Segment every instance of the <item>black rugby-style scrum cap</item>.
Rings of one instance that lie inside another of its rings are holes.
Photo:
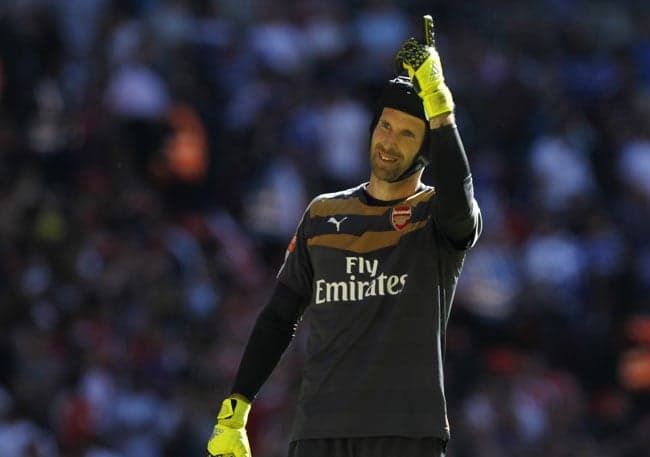
[[[385,86],[378,105],[380,111],[385,107],[394,108],[412,115],[421,119],[427,122],[422,100],[417,94],[415,89],[410,79],[406,76],[400,75],[393,79],[389,80]]]

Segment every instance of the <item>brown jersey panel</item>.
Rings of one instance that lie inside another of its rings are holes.
[[[383,206],[370,206],[361,201],[359,197],[344,198],[326,199],[316,201],[309,210],[310,218],[346,215],[379,216],[384,214],[391,209],[391,205]],[[402,202],[413,207],[420,203],[428,200],[435,195],[435,190],[431,189],[427,189],[412,196]]]
[[[336,216],[344,214],[349,215],[377,216],[386,213],[391,207],[375,206],[369,206],[365,204],[357,197],[352,198],[334,199],[321,200],[317,202],[310,208],[309,217],[319,217]]]
[[[404,202],[412,206],[416,206],[418,204],[422,202],[427,201],[431,198],[436,194],[435,188],[429,188],[431,189],[426,189],[411,196],[407,198]]]
[[[400,231],[395,230],[391,231],[368,231],[359,236],[344,234],[332,234],[320,235],[309,238],[307,242],[309,246],[321,246],[339,249],[360,254],[372,252],[387,247],[396,245],[404,235],[422,229],[428,224],[430,217],[426,219],[415,223],[408,224]]]

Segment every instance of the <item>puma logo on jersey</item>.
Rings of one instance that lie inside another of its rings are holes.
[[[345,217],[340,220],[335,219],[337,218],[332,217],[330,217],[327,222],[330,223],[334,223],[332,224],[336,225],[337,231],[338,233],[340,230],[340,224],[348,218],[346,217]]]

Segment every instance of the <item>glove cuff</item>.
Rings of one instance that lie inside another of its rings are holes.
[[[427,120],[439,115],[452,112],[455,106],[451,92],[444,82],[436,91],[426,94],[420,94],[423,100],[423,105]]]
[[[251,403],[245,397],[235,394],[226,398],[222,403],[221,408],[217,416],[218,424],[232,428],[244,428],[246,425],[248,417],[251,407]]]

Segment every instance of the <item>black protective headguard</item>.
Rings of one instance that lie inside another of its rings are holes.
[[[396,78],[389,80],[382,93],[378,102],[375,114],[370,126],[370,133],[372,134],[385,107],[393,108],[422,119],[425,123],[425,133],[421,146],[412,163],[406,171],[390,182],[395,182],[400,181],[410,176],[423,168],[429,164],[429,124],[425,114],[422,100],[417,94],[408,76],[397,76]]]

